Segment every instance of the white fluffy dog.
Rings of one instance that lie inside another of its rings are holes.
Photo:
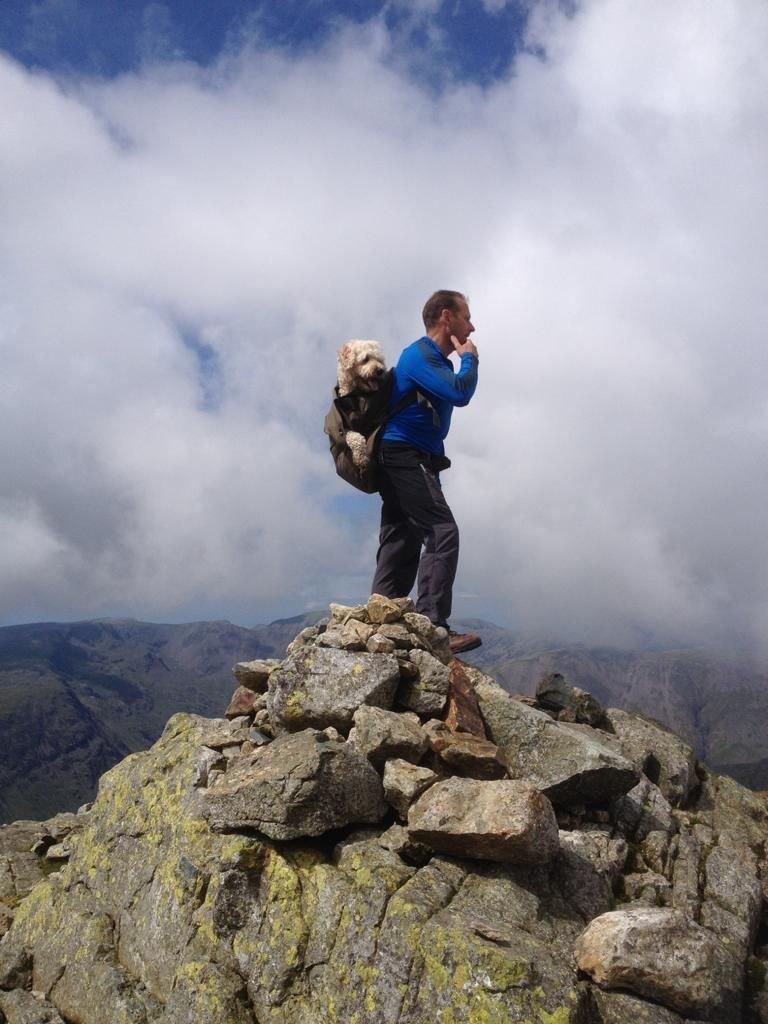
[[[337,367],[338,397],[360,392],[369,393],[377,391],[386,371],[385,359],[378,342],[370,340],[349,340],[338,350]],[[361,467],[365,467],[369,461],[366,445],[366,438],[361,434],[354,431],[347,431],[346,440],[351,452],[354,463]]]

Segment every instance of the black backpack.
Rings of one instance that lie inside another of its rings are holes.
[[[378,489],[378,467],[377,452],[381,431],[386,421],[400,411],[416,401],[432,407],[430,403],[415,389],[408,393],[389,411],[388,406],[394,380],[394,372],[390,369],[383,375],[378,390],[370,392],[355,392],[339,397],[337,385],[333,391],[331,405],[324,422],[324,430],[330,440],[330,448],[338,476],[365,493],[375,493]],[[346,437],[347,431],[354,431],[366,437],[367,465],[361,467],[355,464]]]

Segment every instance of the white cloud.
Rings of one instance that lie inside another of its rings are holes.
[[[6,441],[0,461],[3,590],[0,616],[228,614],[245,622],[329,597],[362,596],[373,566],[377,499],[336,508],[341,497],[319,427],[332,381],[335,348],[346,336],[380,337],[391,357],[419,331],[418,310],[432,287],[467,287],[481,348],[481,384],[470,408],[455,413],[445,485],[463,528],[460,576],[461,610],[594,639],[761,630],[768,615],[764,455],[767,431],[764,281],[767,243],[764,126],[768,93],[763,53],[768,14],[759,0],[632,4],[587,2],[570,18],[550,4],[534,8],[532,39],[548,58],[519,57],[513,77],[485,91],[467,85],[435,98],[400,70],[382,22],[342,32],[321,52],[295,57],[251,49],[207,72],[186,64],[160,65],[115,81],[69,82],[66,91],[4,59],[0,64],[3,146],[0,281],[1,424]],[[205,404],[201,366],[184,338],[192,335],[216,351],[215,401]]]

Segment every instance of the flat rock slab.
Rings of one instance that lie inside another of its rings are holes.
[[[408,816],[408,831],[414,840],[425,843],[437,851],[455,856],[513,863],[534,864],[548,862],[557,854],[559,847],[558,830],[554,812],[549,800],[528,782],[517,780],[482,781],[473,779],[452,778],[433,784],[410,809]]]
[[[430,739],[431,747],[441,763],[451,773],[478,779],[499,779],[507,777],[507,767],[498,747],[489,741],[478,737],[470,733],[446,731],[435,734]]]
[[[319,729],[331,726],[346,732],[352,724],[354,713],[362,704],[388,709],[392,707],[400,676],[399,663],[394,655],[349,652],[333,648],[310,647],[300,648],[283,661],[280,668],[270,674],[267,704],[272,724],[278,729],[293,732],[312,727]]]
[[[611,736],[590,726],[557,722],[548,715],[511,698],[500,686],[488,677],[481,677],[476,682],[475,693],[490,739],[500,747],[505,757],[511,777],[528,779],[555,803],[566,806],[578,802],[604,804],[631,789],[639,780],[639,773]]]
[[[305,836],[317,836],[327,831],[353,823],[378,823],[386,812],[381,780],[370,762],[352,744],[329,740],[312,729],[297,734],[282,736],[267,746],[235,760],[224,778],[213,788],[206,791],[204,812],[214,829],[221,831],[255,828],[272,839],[287,840]]]
[[[714,935],[677,910],[646,907],[606,913],[594,919],[577,940],[575,951],[578,966],[603,988],[627,990],[656,1001],[685,1016],[726,1024],[741,1020],[741,967]]]

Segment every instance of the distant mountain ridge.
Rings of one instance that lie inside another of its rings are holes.
[[[41,819],[91,800],[100,774],[131,752],[147,748],[157,739],[171,714],[182,710],[213,717],[222,714],[232,692],[231,668],[236,661],[281,656],[297,631],[323,614],[320,610],[248,629],[225,621],[168,625],[120,619],[0,627],[0,822],[24,818]],[[768,672],[747,662],[695,651],[637,652],[559,644],[553,639],[524,636],[486,622],[471,620],[455,625],[481,632],[485,644],[465,659],[491,673],[512,692],[532,693],[538,680],[548,671],[562,671],[574,684],[591,691],[604,704],[642,711],[667,725],[690,741],[704,760],[756,789],[768,788]]]

